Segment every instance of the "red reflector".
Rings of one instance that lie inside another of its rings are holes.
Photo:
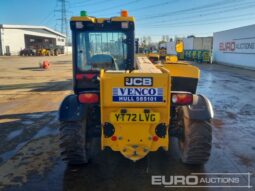
[[[158,137],[157,136],[153,136],[152,140],[155,142],[158,141]]]
[[[192,104],[193,100],[193,95],[190,93],[172,93],[172,103],[179,105],[188,105]]]
[[[97,74],[76,74],[75,76],[76,80],[81,80],[85,78],[85,79],[90,80],[94,78]]]
[[[84,78],[84,74],[76,74],[75,76],[76,80],[82,80]]]
[[[84,75],[86,79],[90,80],[96,76],[96,74],[86,74]]]
[[[79,101],[82,103],[97,103],[99,102],[99,98],[97,94],[91,93],[87,93],[83,94],[80,94],[78,97]]]
[[[112,141],[116,141],[117,139],[117,137],[116,136],[112,136],[111,139]]]

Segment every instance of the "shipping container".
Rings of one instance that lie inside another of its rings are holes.
[[[213,37],[204,37],[203,40],[202,50],[207,50],[211,52],[213,47]]]
[[[171,41],[167,43],[167,54],[170,55],[177,55],[177,53],[175,49],[175,46],[176,42],[175,41]]]
[[[240,67],[245,68],[255,69],[255,24],[243,27],[228,30],[219,32],[215,32],[213,35],[213,62],[216,62],[220,64],[226,64]]]
[[[184,45],[184,50],[207,50],[211,51],[213,46],[212,47],[213,39],[212,37],[188,37],[190,38],[185,38],[183,39]]]
[[[196,37],[195,39],[194,37],[193,44],[193,50],[202,50],[203,46],[203,39],[200,37]]]
[[[184,45],[184,50],[192,50],[193,48],[193,44],[194,38],[185,38],[183,39]]]

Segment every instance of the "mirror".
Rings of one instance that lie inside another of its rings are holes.
[[[177,39],[175,48],[177,53],[182,53],[184,50],[184,44],[182,40],[178,40]]]

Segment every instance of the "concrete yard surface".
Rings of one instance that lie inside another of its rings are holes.
[[[25,191],[29,190],[44,191],[57,191],[64,190],[68,191],[95,190],[110,191],[121,190],[125,191],[148,190],[181,190],[226,191],[255,190],[255,120],[255,72],[221,65],[196,64],[201,70],[201,77],[197,92],[207,96],[212,102],[216,117],[212,120],[213,130],[213,146],[210,160],[203,166],[191,166],[182,164],[179,157],[177,140],[172,137],[169,152],[159,151],[151,153],[143,159],[134,163],[116,152],[106,149],[93,158],[89,165],[68,167],[61,159],[59,147],[58,116],[58,108],[65,96],[72,93],[72,71],[71,56],[43,57],[0,57],[0,190],[13,191]],[[239,175],[242,182],[253,187],[224,187],[218,188],[206,183],[202,188],[187,187],[177,188],[167,188],[162,185],[151,185],[152,176],[158,175],[168,177],[176,175],[188,175],[192,173],[207,173],[203,176],[209,177],[211,173],[247,173]],[[39,63],[47,59],[51,64],[48,70],[39,69]]]

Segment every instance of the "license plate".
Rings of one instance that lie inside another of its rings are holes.
[[[158,123],[160,119],[160,115],[161,114],[152,112],[148,113],[138,113],[134,112],[130,113],[119,113],[113,112],[110,114],[110,118],[111,122],[116,123],[139,123]]]

